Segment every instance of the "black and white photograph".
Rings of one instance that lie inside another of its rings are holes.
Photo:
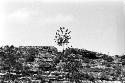
[[[0,0],[0,83],[125,83],[125,0]]]

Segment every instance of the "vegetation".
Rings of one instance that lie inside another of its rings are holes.
[[[17,81],[34,81],[34,80],[38,81],[38,80],[42,83],[43,83],[46,81],[50,82],[57,81],[62,81],[66,80],[71,82],[82,83],[82,81],[90,81],[95,82],[99,80],[104,80],[111,81],[124,79],[125,73],[121,68],[124,67],[121,65],[124,65],[124,58],[120,58],[123,57],[125,56],[125,55],[116,57],[112,56],[108,56],[108,55],[82,49],[74,48],[67,48],[65,51],[63,56],[62,57],[62,52],[58,52],[58,51],[55,47],[37,46],[29,46],[20,47],[8,46],[4,46],[0,48],[0,71],[1,77],[0,75],[1,81],[13,81],[13,83]],[[121,76],[121,71],[123,74],[122,78]]]

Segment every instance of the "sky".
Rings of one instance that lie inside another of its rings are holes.
[[[125,1],[123,0],[1,0],[0,7],[0,46],[8,45],[21,46],[53,46],[57,47],[56,43],[54,41],[55,34],[57,29],[59,29],[59,27],[65,27],[72,31],[71,34],[71,38],[69,46],[71,46],[71,45],[75,48],[82,48],[93,51],[100,52],[107,54],[112,55],[120,55],[125,54]]]

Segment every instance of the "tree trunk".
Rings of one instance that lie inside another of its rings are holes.
[[[63,55],[64,53],[64,43],[63,45]]]

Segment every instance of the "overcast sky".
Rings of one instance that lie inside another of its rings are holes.
[[[55,34],[56,30],[60,27],[65,27],[72,31],[71,35],[72,37],[71,42],[70,40],[72,46],[75,47],[79,48],[83,48],[94,51],[105,53],[107,54],[109,52],[110,55],[121,54],[125,53],[125,1],[121,0],[67,0],[69,1],[63,0],[2,0],[4,1],[0,5],[0,46],[7,45],[12,45],[10,44],[17,46],[27,45],[56,46],[56,44],[53,39],[54,39]]]

